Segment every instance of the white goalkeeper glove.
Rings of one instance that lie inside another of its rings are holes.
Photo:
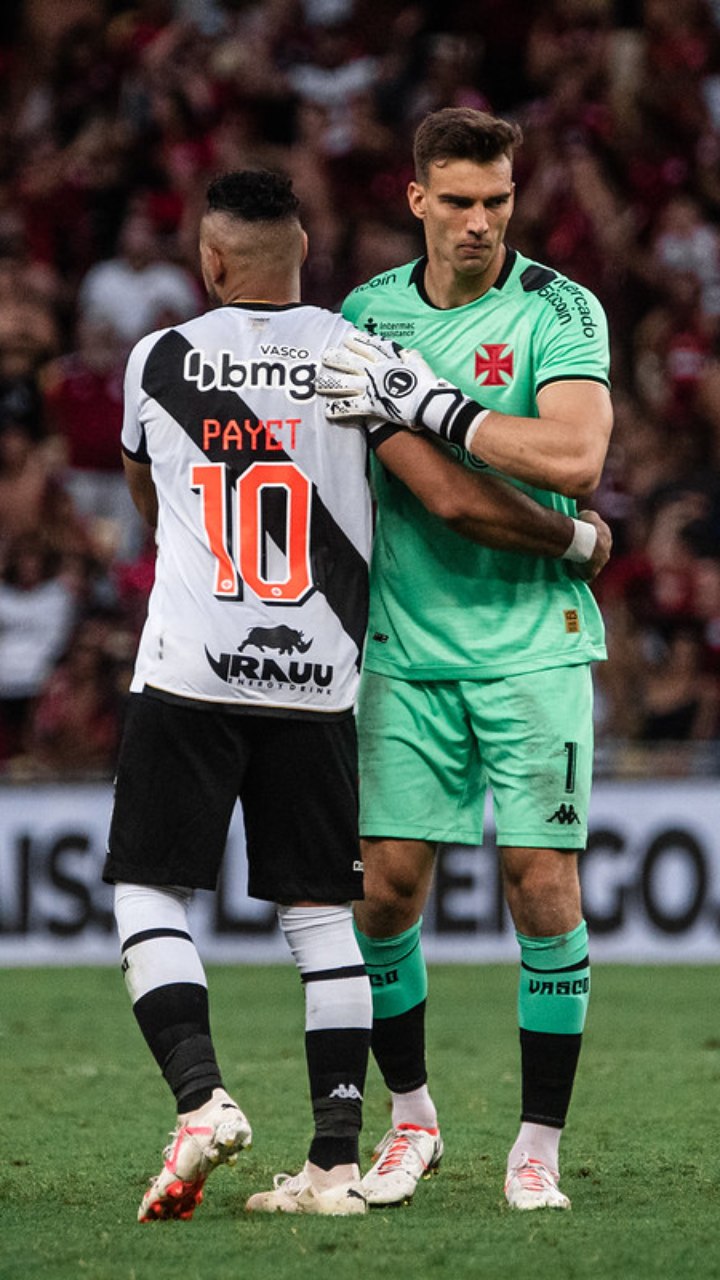
[[[418,351],[403,348],[392,342],[359,333],[345,339],[342,347],[329,349],[325,352],[315,383],[317,393],[327,398],[326,415],[330,421],[342,424],[368,418],[379,419],[415,430],[428,429],[443,439],[466,448],[480,423],[489,411],[443,379],[437,377]]]

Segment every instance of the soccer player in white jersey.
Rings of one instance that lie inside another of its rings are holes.
[[[188,925],[187,908],[195,888],[215,888],[233,808],[239,796],[245,814],[250,895],[276,903],[278,918],[305,987],[306,1053],[315,1131],[300,1174],[277,1178],[275,1189],[250,1196],[248,1210],[340,1214],[363,1213],[367,1207],[359,1176],[358,1138],[372,1015],[370,986],[354,934],[350,903],[362,896],[362,868],[357,831],[356,748],[353,709],[366,626],[371,523],[366,431],[340,432],[328,424],[313,384],[322,351],[356,331],[340,316],[300,303],[300,273],[307,245],[290,183],[277,174],[242,170],[211,182],[200,235],[201,271],[215,310],[140,340],[128,359],[122,441],[125,470],[137,507],[156,528],[157,568],[134,674],[120,755],[105,877],[115,885],[115,909],[126,981],[137,1022],[175,1098],[178,1120],[160,1172],[151,1182],[139,1209],[140,1221],[192,1217],[209,1173],[250,1145],[250,1124],[223,1084],[211,1037],[206,977]],[[428,441],[400,428],[381,425],[369,437],[384,463],[432,510],[468,537],[559,559],[576,543],[578,521],[543,507],[498,481],[470,474]],[[584,570],[592,575],[608,558],[609,530],[597,520],[598,543]]]
[[[587,929],[582,913],[576,854],[585,846],[592,763],[592,662],[605,656],[602,620],[587,584],[567,573],[567,564],[470,544],[440,523],[377,465],[378,525],[373,560],[368,641],[358,708],[365,899],[355,907],[363,956],[373,979],[374,1051],[393,1100],[393,1124],[363,1185],[370,1202],[388,1204],[410,1198],[421,1175],[438,1163],[443,1149],[425,1065],[424,1022],[427,981],[420,943],[420,922],[438,842],[482,844],[485,787],[492,788],[504,887],[520,945],[519,1006],[522,1081],[521,1125],[507,1159],[506,1198],[515,1209],[568,1208],[570,1202],[558,1185],[558,1153],[577,1066],[590,986]],[[388,271],[350,293],[342,313],[362,330],[418,351],[427,362],[357,343],[334,355],[318,386],[337,399],[330,411],[337,421],[357,421],[359,411],[426,429],[465,465],[513,477],[538,500],[569,514],[598,484],[612,425],[607,324],[600,304],[589,290],[515,251],[505,240],[514,200],[512,154],[522,135],[516,125],[468,108],[448,108],[429,114],[415,134],[415,178],[407,190],[411,211],[424,225],[426,256]]]

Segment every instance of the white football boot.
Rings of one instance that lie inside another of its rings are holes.
[[[360,1179],[359,1169],[356,1165],[348,1166],[351,1172],[351,1179],[338,1181],[332,1171],[325,1172],[306,1162],[302,1170],[294,1176],[281,1173],[274,1176],[274,1190],[253,1194],[246,1203],[246,1209],[251,1212],[277,1212],[315,1214],[339,1216],[366,1213],[367,1205]]]
[[[558,1174],[541,1161],[522,1153],[517,1163],[508,1169],[505,1187],[505,1196],[511,1208],[523,1210],[533,1210],[541,1208],[571,1209],[570,1199],[560,1191],[558,1184]]]
[[[443,1142],[438,1129],[430,1130],[411,1125],[402,1124],[387,1132],[375,1148],[372,1166],[362,1179],[362,1188],[370,1206],[386,1206],[407,1203],[412,1197],[420,1179],[427,1178],[438,1170],[444,1151]]]
[[[190,1219],[203,1197],[203,1187],[209,1173],[221,1164],[235,1165],[240,1150],[251,1146],[252,1134],[248,1120],[238,1106],[223,1089],[215,1089],[211,1099],[199,1109],[180,1118],[165,1152],[163,1169],[151,1182],[138,1211],[138,1221],[145,1222],[167,1219]]]

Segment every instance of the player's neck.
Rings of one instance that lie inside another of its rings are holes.
[[[284,276],[273,279],[266,277],[262,279],[246,278],[228,282],[227,286],[222,292],[221,300],[223,305],[240,304],[254,304],[285,305],[299,302],[301,298],[299,279]]]
[[[505,244],[501,244],[497,255],[483,272],[476,275],[459,274],[453,270],[451,264],[436,258],[429,252],[425,270],[424,283],[425,291],[432,304],[441,309],[451,309],[469,304],[481,297],[491,288],[501,273],[506,254]]]
[[[241,291],[223,296],[221,305],[256,305],[281,306],[300,302],[299,294],[289,290],[265,290],[261,291]]]
[[[262,297],[247,296],[243,295],[228,297],[223,300],[223,305],[274,306],[282,306],[300,301],[297,297],[284,296],[270,296],[267,290],[266,295]]]

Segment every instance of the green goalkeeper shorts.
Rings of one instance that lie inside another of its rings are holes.
[[[582,849],[586,843],[593,754],[592,679],[590,666],[585,664],[479,681],[420,682],[397,679],[366,671],[362,678],[358,711],[360,758],[360,829],[363,836],[468,844],[483,843],[486,789],[492,791],[497,843],[500,847]]]

